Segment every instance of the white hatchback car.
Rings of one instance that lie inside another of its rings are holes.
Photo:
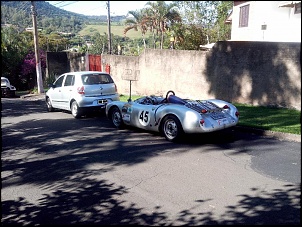
[[[117,87],[109,73],[97,71],[81,71],[79,72],[71,72],[65,73],[59,76],[46,93],[45,98],[47,108],[49,112],[54,111],[54,109],[58,109],[70,111],[75,118],[78,118],[88,111],[105,109],[107,103],[119,100],[119,95],[117,92]]]

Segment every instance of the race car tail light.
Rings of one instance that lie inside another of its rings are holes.
[[[237,111],[236,110],[235,114],[238,119],[239,116],[239,112]]]
[[[204,121],[205,123],[204,119],[202,119],[201,118],[200,123],[203,127]]]
[[[227,104],[223,106],[223,109],[229,109],[229,106]]]
[[[85,94],[84,87],[83,85],[82,87],[78,87],[77,90],[78,93],[81,94]]]
[[[205,114],[203,113],[207,113],[207,110],[206,109],[202,109],[201,112],[201,113]]]
[[[116,84],[115,83],[115,88],[116,94],[118,91]]]

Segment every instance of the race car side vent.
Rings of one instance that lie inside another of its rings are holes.
[[[184,105],[200,113],[204,114],[210,112],[208,113],[214,112],[220,110],[220,108],[213,103],[208,101],[203,101],[198,100],[194,101],[190,101]]]

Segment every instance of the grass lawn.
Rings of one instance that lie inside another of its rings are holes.
[[[301,111],[290,109],[254,106],[234,103],[238,110],[239,110],[240,116],[238,125],[241,126],[251,127],[261,129],[273,131],[278,132],[288,133],[301,135]],[[129,99],[129,95],[121,95],[120,98],[121,101],[126,101]],[[142,96],[131,95],[131,99],[134,100]]]
[[[301,135],[301,111],[296,110],[292,109],[279,108],[267,107],[257,107],[249,105],[237,104],[233,104],[239,109],[240,117],[238,125],[251,127],[278,132],[289,133]]]

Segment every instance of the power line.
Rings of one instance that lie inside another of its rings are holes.
[[[74,2],[69,2],[64,5],[60,6],[63,7],[79,2],[77,1],[72,1]]]
[[[80,1],[59,1],[61,2],[52,3],[52,5],[56,7],[61,9],[65,7],[66,6],[74,4],[78,2],[82,2]],[[95,7],[90,8],[92,9],[84,10],[86,11],[80,14],[85,14],[85,12],[88,13],[86,12],[96,11],[96,10],[104,8],[104,4],[103,6]],[[71,10],[63,9],[69,11]],[[101,0],[100,3],[103,3]],[[106,3],[105,4],[106,6]]]
[[[57,3],[56,3],[51,4],[55,6],[57,5],[64,2],[65,1],[61,1]]]
[[[52,4],[52,5],[57,7],[60,8],[73,4],[79,2],[77,1],[60,1],[60,2]],[[60,5],[61,4],[63,5]]]

